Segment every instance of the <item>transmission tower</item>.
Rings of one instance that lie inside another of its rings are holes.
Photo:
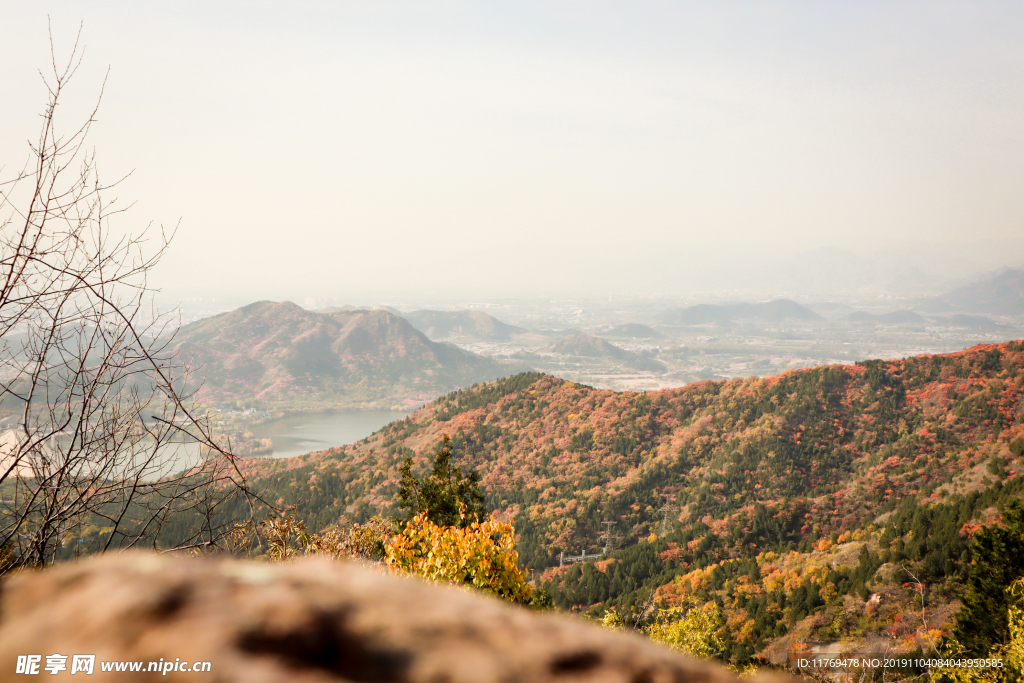
[[[679,513],[679,508],[670,506],[671,494],[659,494],[665,500],[663,507],[658,511],[662,513],[661,536],[667,535],[669,523],[670,513]]]
[[[620,538],[612,534],[612,530],[616,523],[612,521],[605,521],[601,524],[605,526],[605,531],[599,538],[605,539],[605,544],[603,554],[607,556],[614,550],[615,542]]]

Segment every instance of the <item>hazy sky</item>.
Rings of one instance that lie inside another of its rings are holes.
[[[679,291],[728,285],[731,278],[769,287],[771,268],[791,268],[808,251],[842,261],[841,248],[923,269],[973,270],[1024,263],[1024,3],[923,1],[621,2],[570,0],[543,2],[23,2],[0,0],[0,165],[20,166],[46,98],[36,71],[48,63],[47,14],[51,18],[58,55],[67,53],[81,21],[87,57],[65,112],[69,119],[94,96],[108,66],[111,72],[93,141],[106,178],[135,170],[118,195],[138,202],[121,226],[182,222],[172,251],[156,279],[174,295],[301,299],[313,295],[364,302],[423,292],[469,296]]]

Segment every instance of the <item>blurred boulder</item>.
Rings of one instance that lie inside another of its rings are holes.
[[[66,656],[66,669],[58,674],[70,677],[73,655],[95,655],[94,673],[87,680],[245,681],[252,683],[324,681],[448,683],[580,682],[635,683],[736,683],[724,668],[682,657],[637,635],[613,633],[564,615],[535,613],[479,594],[384,574],[366,566],[312,559],[280,564],[225,559],[189,558],[127,552],[63,564],[40,571],[24,571],[0,583],[0,680],[32,680],[15,674],[19,656],[39,655],[39,673],[50,679],[45,667],[51,655]],[[102,671],[102,662],[141,662],[141,672]],[[182,671],[198,662],[210,662],[209,674]],[[152,661],[162,673],[146,672]],[[754,681],[785,678],[761,675]]]

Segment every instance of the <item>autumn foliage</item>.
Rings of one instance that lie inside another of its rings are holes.
[[[675,607],[659,610],[653,622],[643,630],[652,640],[663,643],[672,649],[698,658],[712,658],[720,655],[724,649],[724,644],[718,632],[723,625],[720,610],[713,602],[702,606],[689,608]]]
[[[410,573],[432,581],[471,586],[513,602],[529,603],[532,591],[523,572],[517,565],[518,555],[514,548],[515,530],[511,524],[497,521],[490,517],[482,522],[471,522],[467,527],[443,526],[431,522],[424,512],[411,518],[400,533],[387,537],[385,544],[385,563],[394,570]]]
[[[665,607],[717,603],[723,620],[724,657],[740,664],[761,657],[780,663],[799,643],[886,641],[896,652],[922,651],[951,630],[975,553],[973,539],[983,528],[1004,525],[1007,504],[1024,496],[1024,342],[1008,342],[955,353],[811,368],[770,377],[701,382],[676,389],[638,393],[601,391],[548,376],[525,374],[455,392],[359,443],[285,462],[264,460],[249,466],[284,504],[294,504],[315,529],[345,514],[364,520],[379,512],[398,516],[404,469],[425,476],[436,451],[451,448],[451,468],[479,473],[485,509],[514,522],[522,565],[541,570],[541,584],[558,606],[598,617],[612,610],[634,624],[652,594]],[[605,522],[614,522],[615,549],[599,561],[560,566],[559,557],[598,549]]]

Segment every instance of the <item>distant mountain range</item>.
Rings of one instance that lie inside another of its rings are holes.
[[[668,369],[664,364],[648,355],[631,352],[614,345],[602,339],[585,334],[578,334],[558,340],[542,350],[562,355],[605,359],[620,363],[630,368],[643,371],[658,372],[664,372]]]
[[[882,313],[851,311],[848,305],[829,302],[813,305],[834,322],[845,323],[891,325],[935,325],[994,332],[1005,329],[987,316],[1024,317],[1024,269],[1006,269],[941,295],[917,300],[910,308]],[[667,311],[659,315],[659,322],[669,326],[726,325],[746,323],[825,322],[825,318],[809,308],[788,299],[780,299],[762,303],[739,303],[723,305],[703,304]],[[933,314],[945,314],[940,317]]]
[[[987,316],[1024,316],[1024,270],[1008,269],[955,289],[942,295],[918,300],[913,306],[913,310],[901,310],[879,314],[861,311],[855,311],[839,318],[838,322],[869,323],[888,325],[930,325],[992,332],[1005,331],[1006,327],[997,323]],[[919,312],[927,314],[928,318],[923,317]]]
[[[914,308],[928,312],[958,312],[970,314],[985,314],[1003,316],[1024,316],[1024,269],[1006,269],[994,275],[955,289],[943,295],[923,300]]]
[[[661,317],[662,322],[669,325],[700,325],[713,323],[722,324],[738,321],[750,321],[776,323],[789,321],[812,322],[823,322],[824,318],[807,308],[791,300],[781,299],[762,303],[741,303],[726,305],[701,304],[664,313]]]
[[[842,322],[888,325],[909,325],[956,328],[961,328],[979,332],[1007,332],[1012,328],[997,323],[985,316],[977,315],[957,314],[950,316],[934,316],[926,318],[913,311],[907,310],[898,310],[893,312],[878,314],[860,311],[854,312],[842,318]]]
[[[343,310],[325,313],[307,311],[290,302],[263,301],[181,327],[174,341],[184,360],[203,367],[198,374],[205,383],[199,393],[200,401],[217,402],[254,398],[299,408],[317,408],[364,405],[383,406],[420,403],[451,390],[523,370],[486,358],[449,344],[434,342],[402,318],[384,310]]]
[[[406,313],[397,313],[408,321],[412,326],[432,339],[441,339],[455,337],[468,340],[483,341],[507,341],[516,336],[528,333],[526,329],[507,324],[482,311],[464,311],[450,312],[431,310],[419,310]]]

